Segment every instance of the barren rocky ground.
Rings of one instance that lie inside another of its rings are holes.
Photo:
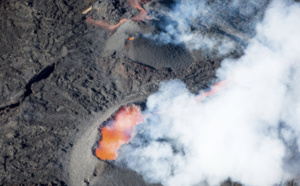
[[[98,133],[99,122],[106,120],[112,114],[123,104],[141,102],[158,89],[159,81],[177,78],[183,80],[192,92],[196,92],[202,88],[206,88],[215,75],[215,71],[220,65],[222,58],[204,55],[201,51],[191,53],[180,47],[169,45],[156,47],[154,43],[138,37],[140,34],[152,28],[153,21],[139,22],[126,22],[117,31],[111,32],[85,23],[86,16],[81,13],[95,2],[88,0],[49,0],[45,1],[31,0],[24,1],[18,0],[1,0],[0,5],[0,116],[0,185],[78,185],[103,183],[100,185],[146,185],[141,177],[133,172],[116,167],[110,162],[103,162],[95,158],[98,162],[92,167],[93,177],[99,177],[94,181],[82,175],[76,175],[81,173],[80,161],[85,157],[84,153],[92,155],[92,147],[97,139],[88,139],[93,142],[84,144],[81,140],[92,131]],[[134,16],[138,10],[132,10],[125,0],[117,1],[97,1],[95,7],[90,13],[116,24],[120,18]],[[238,57],[243,53],[238,49],[230,53],[231,57]],[[153,1],[148,8],[160,5],[158,1]],[[137,37],[134,41],[128,43],[128,38],[133,35]],[[73,159],[75,150],[79,156]],[[80,145],[86,145],[81,152]],[[251,33],[243,33],[250,37]],[[164,1],[165,5],[172,2]],[[225,35],[224,31],[217,30]],[[78,178],[75,183],[74,177]]]

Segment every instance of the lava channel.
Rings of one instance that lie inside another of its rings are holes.
[[[139,14],[134,17],[130,19],[124,18],[120,20],[117,24],[113,25],[112,25],[106,21],[102,20],[97,20],[93,19],[93,16],[89,16],[86,20],[86,23],[89,23],[95,25],[95,26],[104,28],[109,31],[112,31],[117,29],[121,24],[130,20],[137,21],[143,21],[146,19],[150,19],[150,16],[147,15],[147,11],[140,5],[143,4],[150,2],[151,1],[137,0],[129,0],[130,7],[140,10]]]

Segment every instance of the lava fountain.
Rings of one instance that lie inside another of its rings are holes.
[[[152,113],[145,115],[142,114],[140,107],[133,105],[128,106],[124,106],[120,108],[116,114],[115,119],[109,125],[102,128],[101,130],[102,138],[99,142],[98,148],[95,151],[95,155],[102,160],[115,160],[118,155],[118,150],[120,146],[129,142],[132,136],[132,133],[135,126],[144,122],[145,118],[150,116],[152,114],[164,114],[169,112],[163,111],[155,113]],[[222,89],[228,84],[227,80],[216,83],[216,84],[211,87],[210,91],[205,92],[196,97],[197,101],[202,101],[205,97],[210,96],[215,94]]]
[[[131,138],[134,126],[143,122],[144,118],[141,112],[139,107],[135,105],[130,105],[132,106],[127,106],[121,107],[117,113],[116,112],[115,120],[111,123],[112,124],[101,129],[102,136],[102,140],[98,142],[100,143],[98,147],[95,151],[96,156],[101,159],[104,160],[113,160],[117,158],[118,152],[119,147],[124,144],[129,142],[130,138]]]

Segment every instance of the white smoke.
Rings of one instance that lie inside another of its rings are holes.
[[[257,34],[249,43],[244,56],[237,60],[225,60],[217,73],[218,79],[222,80],[230,78],[230,84],[216,95],[207,98],[200,103],[195,101],[196,95],[190,93],[181,81],[175,80],[163,83],[159,91],[148,98],[147,109],[144,114],[148,116],[145,122],[135,128],[135,136],[128,145],[122,146],[117,162],[122,163],[142,175],[148,183],[161,183],[166,186],[199,185],[217,185],[230,177],[234,181],[249,185],[258,185],[265,186],[283,183],[300,175],[299,147],[300,141],[300,23],[300,4],[287,0],[274,0],[269,6],[264,19],[257,27]]]
[[[184,44],[189,50],[200,49],[208,51],[218,51],[219,54],[224,55],[228,53],[238,46],[243,45],[253,32],[255,23],[259,20],[262,15],[262,13],[268,3],[268,0],[233,0],[225,1],[197,0],[176,0],[170,11],[166,11],[163,13],[166,17],[166,21],[164,21],[158,26],[164,30],[160,33],[155,35],[149,35],[149,38],[156,39],[163,43]],[[233,21],[238,19],[241,21]]]

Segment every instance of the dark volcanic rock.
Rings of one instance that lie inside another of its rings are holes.
[[[154,65],[146,66],[135,62],[120,54],[103,55],[102,51],[109,34],[105,30],[86,25],[81,12],[89,6],[91,2],[85,1],[24,1],[10,0],[1,2],[0,10],[1,14],[0,55],[0,75],[1,79],[0,90],[0,118],[1,134],[0,143],[1,147],[0,156],[0,185],[23,184],[55,184],[62,185],[69,184],[69,166],[70,156],[74,145],[83,132],[92,125],[92,118],[100,115],[112,106],[122,104],[124,100],[128,100],[139,97],[144,99],[150,93],[156,91],[160,80],[174,78],[181,78],[194,85],[195,90],[205,85],[207,80],[211,79],[214,75],[214,69],[219,66],[214,63],[195,63],[186,70],[173,71],[169,68],[154,69]],[[136,174],[115,168],[104,173],[103,182],[108,183],[113,178],[104,175],[122,173],[121,180],[109,184],[117,185]],[[144,184],[139,175],[132,183]],[[87,153],[91,154],[92,143]],[[84,178],[80,184],[85,184]],[[97,132],[97,126],[93,130]]]
[[[164,68],[169,68],[173,70],[183,69],[187,67],[192,64],[194,60],[190,53],[182,46],[178,46],[170,44],[164,45],[158,45],[152,40],[144,38],[138,38],[132,41],[132,46],[129,50],[128,55],[129,58],[135,61],[137,61],[149,66],[160,69],[166,67]]]
[[[102,1],[96,1],[94,5],[93,6],[93,12],[94,18],[98,20],[99,19],[104,20],[110,23],[111,24],[117,24],[121,18],[128,18],[132,17],[138,13],[138,10],[134,9],[131,8],[127,0],[106,0]]]
[[[106,119],[106,115],[112,114],[120,105],[143,100],[150,94],[157,90],[160,81],[176,78],[182,79],[192,92],[196,92],[201,88],[205,88],[214,77],[222,59],[216,57],[212,59],[196,51],[190,52],[183,47],[170,45],[158,47],[143,38],[137,39],[128,44],[128,37],[152,30],[152,27],[143,23],[129,22],[121,26],[119,30],[114,33],[85,24],[85,16],[80,13],[92,4],[93,0],[75,0],[65,1],[49,0],[45,1],[33,0],[0,0],[0,26],[1,30],[0,39],[0,145],[0,185],[70,185],[74,183],[79,185],[103,183],[105,185],[147,185],[140,176],[133,172],[116,167],[112,164],[95,159],[92,152],[92,147],[97,138],[89,138],[91,131],[97,135],[99,123]],[[114,24],[121,18],[134,16],[139,11],[131,9],[126,1],[106,0],[96,4],[94,9],[89,13],[97,16]],[[85,164],[86,156],[93,159],[93,164]],[[86,176],[84,168],[91,170],[92,174]],[[236,53],[231,56],[238,57],[241,53]]]

